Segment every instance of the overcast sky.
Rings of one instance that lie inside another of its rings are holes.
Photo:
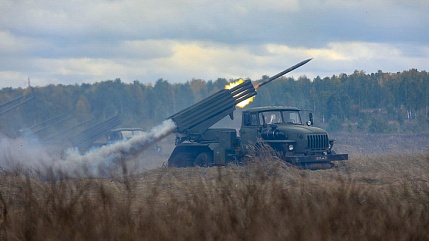
[[[428,71],[429,67],[429,0],[308,0],[304,1],[294,0],[185,0],[181,1],[165,0],[66,0],[0,0],[0,87],[25,87],[29,77],[33,86],[42,86],[50,84],[72,84],[91,83],[119,78],[124,82],[138,80],[142,83],[152,83],[161,78],[173,83],[186,82],[194,78],[206,80],[245,78],[260,79],[262,75],[271,76],[307,58],[314,58],[310,62],[287,76],[296,77],[304,75],[310,78],[337,75],[341,73],[351,74],[356,70],[364,70],[367,74],[381,70],[385,72],[396,72],[415,68]]]

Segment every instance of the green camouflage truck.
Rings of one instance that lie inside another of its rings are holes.
[[[262,148],[267,147],[271,148],[277,153],[280,158],[289,163],[300,167],[309,168],[328,168],[334,166],[333,161],[340,161],[349,159],[347,154],[336,154],[333,150],[334,140],[329,138],[328,134],[325,130],[313,126],[312,113],[309,114],[309,120],[304,122],[301,117],[301,112],[298,108],[283,106],[271,106],[267,107],[258,107],[246,109],[242,113],[242,123],[238,137],[236,129],[222,128],[209,128],[194,139],[184,139],[179,137],[176,141],[177,145],[168,161],[170,167],[206,166],[223,165],[230,163],[241,163],[249,155],[249,150],[256,152]]]

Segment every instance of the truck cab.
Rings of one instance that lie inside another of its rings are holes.
[[[270,106],[265,107],[250,108],[242,112],[242,125],[239,132],[241,140],[241,149],[245,150],[252,146],[262,146],[267,145],[279,153],[285,161],[295,165],[309,167],[314,166],[318,168],[322,166],[328,167],[333,165],[330,161],[343,160],[348,160],[348,154],[337,154],[333,151],[334,139],[329,139],[328,134],[325,130],[313,126],[313,120],[311,112],[308,121],[302,121],[301,112],[298,108],[285,106]]]

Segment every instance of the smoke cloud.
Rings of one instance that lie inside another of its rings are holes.
[[[48,149],[48,147],[43,145],[37,138],[37,137],[28,133],[24,133],[21,137],[14,139],[9,138],[4,136],[0,136],[0,166],[1,170],[6,171],[14,171],[26,169],[32,171],[37,171],[44,167],[49,165],[52,161],[52,153]]]
[[[16,139],[12,139],[4,137],[0,137],[0,165],[3,171],[8,171],[25,170],[45,175],[49,173],[54,175],[59,174],[69,177],[97,177],[110,173],[108,171],[121,165],[124,159],[131,158],[145,150],[153,144],[159,141],[174,131],[176,127],[173,121],[169,119],[149,131],[135,136],[128,140],[118,142],[95,149],[91,150],[82,156],[76,148],[67,149],[62,156],[55,155],[49,147],[45,146],[34,136],[23,136]]]

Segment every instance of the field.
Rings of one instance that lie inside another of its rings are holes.
[[[128,162],[115,170],[115,175],[100,178],[51,178],[45,175],[41,177],[34,171],[25,175],[20,172],[3,172],[0,176],[0,240],[429,240],[429,154],[426,135],[414,138],[378,136],[347,136],[337,135],[338,151],[350,152],[350,160],[339,164],[334,169],[314,171],[295,169],[278,160],[269,153],[243,166],[235,166],[204,168],[168,169],[162,166],[166,156],[144,155],[136,163]],[[148,165],[132,166],[142,162]],[[400,148],[407,148],[400,155]],[[414,145],[406,144],[413,139]],[[164,147],[167,154],[169,147]]]

